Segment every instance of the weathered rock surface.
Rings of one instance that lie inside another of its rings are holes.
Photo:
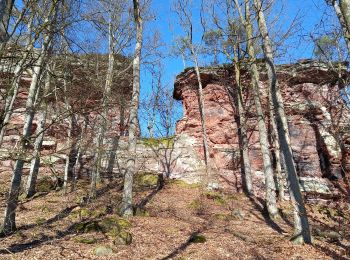
[[[348,174],[350,165],[349,148],[350,113],[341,96],[341,87],[337,86],[338,73],[329,70],[325,64],[309,60],[305,60],[295,64],[278,66],[278,76],[288,118],[292,149],[299,176],[303,178],[302,185],[305,190],[326,193],[330,191],[331,184],[328,180],[341,178],[342,174]],[[211,162],[217,170],[218,174],[225,183],[240,189],[240,154],[237,119],[238,115],[235,105],[235,82],[232,67],[217,67],[215,68],[203,68],[201,72],[204,87],[203,91],[204,97],[207,134],[209,141]],[[184,116],[176,125],[176,136],[184,135],[193,140],[188,146],[197,143],[195,159],[199,157],[203,162],[202,136],[197,93],[198,86],[196,75],[193,69],[188,69],[177,77],[174,90],[174,98],[182,101],[184,110]],[[243,79],[245,107],[247,118],[250,160],[254,171],[254,180],[258,188],[263,183],[262,160],[260,153],[259,136],[255,111],[249,84],[250,80],[248,72],[243,68]],[[265,119],[271,133],[268,111],[267,77],[261,64],[261,83],[261,98],[266,115]],[[344,66],[342,73],[345,78],[349,76]]]
[[[341,97],[340,88],[336,83],[338,74],[328,70],[325,64],[307,61],[295,64],[278,66],[278,74],[287,113],[294,157],[303,189],[310,192],[329,193],[334,189],[330,181],[339,178],[350,171],[350,124],[350,114]],[[203,152],[203,145],[198,104],[196,75],[192,69],[188,69],[177,77],[173,97],[183,102],[184,116],[177,124],[175,138],[157,140],[139,140],[137,148],[137,168],[139,172],[152,172],[156,174],[163,174],[171,178],[182,179],[189,183],[199,183],[206,175]],[[232,67],[203,68],[201,72],[203,81],[206,122],[210,148],[210,165],[220,177],[220,185],[238,190],[242,189],[240,169],[240,152],[238,135],[237,112],[234,102],[235,98],[235,85]],[[57,118],[63,111],[64,104],[59,100],[54,103],[50,110],[41,155],[41,163],[40,174],[63,174],[66,155],[71,151],[67,141],[68,118]],[[108,112],[108,124],[103,152],[102,167],[107,170],[112,158],[116,159],[112,170],[115,175],[122,175],[125,171],[125,163],[129,156],[127,150],[127,111],[121,110],[122,106],[117,101]],[[84,130],[82,142],[78,144],[83,148],[83,156],[78,160],[77,173],[88,177],[92,169],[91,163],[96,150],[97,116],[101,112],[98,108],[101,93],[84,96],[85,88],[80,86],[82,93],[75,104],[83,101],[89,108],[88,112],[76,110],[78,117],[75,138]],[[257,125],[256,115],[249,85],[249,74],[244,68],[242,72],[243,77],[245,108],[247,115],[250,160],[252,165],[254,186],[257,191],[264,191],[264,178]],[[21,89],[17,98],[13,115],[6,132],[0,153],[2,170],[11,171],[16,157],[16,151],[23,125],[24,106],[27,95],[26,88],[28,81]],[[268,111],[267,78],[261,66],[261,98],[266,114],[266,123],[270,130]],[[28,162],[25,167],[24,174],[29,171],[30,154],[27,154]],[[34,132],[39,122],[35,116],[32,131]],[[347,71],[343,71],[344,77],[348,75]]]

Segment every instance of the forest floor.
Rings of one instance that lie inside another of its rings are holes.
[[[76,192],[64,194],[62,190],[38,193],[35,197],[29,200],[22,199],[17,211],[17,232],[5,238],[0,238],[0,259],[180,259],[325,259],[350,259],[350,240],[349,211],[341,213],[338,207],[331,209],[330,204],[309,206],[308,210],[313,230],[313,245],[298,246],[289,241],[292,234],[292,210],[288,202],[281,203],[282,217],[275,222],[269,220],[259,199],[248,198],[242,194],[233,194],[222,192],[203,192],[199,186],[186,184],[180,181],[169,181],[161,191],[147,185],[136,187],[135,199],[139,206],[138,214],[129,220],[130,226],[126,224],[128,232],[132,235],[131,245],[114,244],[109,236],[96,229],[82,231],[80,223],[92,223],[107,217],[116,216],[121,197],[121,182],[103,183],[99,188],[96,200],[90,203],[84,203],[89,187],[88,183],[79,182]],[[0,211],[3,212],[5,197],[4,186],[8,179],[2,177],[0,181]],[[96,256],[96,249],[101,246],[105,249],[104,256]]]

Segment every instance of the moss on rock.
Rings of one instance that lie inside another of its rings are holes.
[[[160,147],[160,146],[168,148],[172,148],[174,145],[174,137],[167,137],[162,138],[142,138],[141,140],[141,144],[145,145],[147,147]]]
[[[132,235],[128,232],[124,230],[120,230],[119,232],[110,232],[106,234],[112,239],[114,244],[117,245],[130,245],[132,242]]]
[[[50,192],[50,191],[55,189],[56,185],[52,178],[48,177],[44,177],[39,179],[38,178],[36,185],[36,191],[39,192]]]
[[[136,174],[135,179],[135,186],[140,188],[147,187],[147,188],[152,187],[156,187],[158,184],[159,177],[157,174],[146,172],[142,172],[144,173],[140,173]]]
[[[93,244],[97,242],[97,239],[96,239],[92,237],[77,237],[79,238],[75,238],[75,241],[79,243],[86,244]]]
[[[114,244],[118,244],[129,245],[132,241],[132,236],[127,230],[131,227],[131,223],[125,219],[111,216],[98,221],[92,221],[88,222],[80,223],[75,226],[75,230],[80,233],[101,232],[106,235],[112,240]]]
[[[205,236],[204,235],[196,234],[192,236],[191,237],[189,241],[191,243],[205,243],[207,241]]]
[[[112,254],[113,252],[112,248],[105,246],[99,246],[94,249],[94,254],[97,256],[104,256]]]

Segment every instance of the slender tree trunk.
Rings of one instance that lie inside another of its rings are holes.
[[[76,152],[76,146],[75,133],[77,122],[76,116],[69,103],[66,103],[66,107],[67,111],[69,111],[70,115],[69,116],[69,120],[67,132],[67,151],[65,157],[65,163],[64,174],[63,187],[65,194],[68,190],[68,186],[71,179],[72,181],[73,175],[73,171],[74,165],[76,158],[75,156]]]
[[[125,132],[124,134],[125,114],[125,102],[123,101],[121,101],[120,108],[120,114],[119,131],[119,135],[117,134],[114,136],[112,145],[109,157],[107,168],[107,173],[111,180],[113,179],[113,171],[116,160],[117,152],[119,146],[119,142],[120,136],[124,136]],[[122,177],[120,176],[119,176],[117,177]]]
[[[280,91],[275,68],[273,56],[272,45],[268,33],[265,17],[263,12],[261,0],[254,0],[256,10],[258,17],[258,23],[263,43],[263,47],[270,85],[270,89],[274,106],[279,139],[284,159],[289,182],[291,199],[294,206],[294,215],[295,243],[306,243],[311,244],[311,237],[307,215],[301,191],[295,166],[290,142],[287,119],[284,109],[283,100]]]
[[[338,0],[332,0],[332,4],[335,12],[338,18],[340,25],[342,29],[346,45],[347,49],[348,49],[348,53],[350,53],[350,27],[348,26],[342,11],[338,3]]]
[[[133,176],[135,172],[136,154],[137,135],[138,125],[138,110],[139,106],[140,84],[140,63],[142,46],[143,38],[143,22],[140,13],[140,9],[139,0],[133,0],[134,10],[134,15],[136,27],[136,42],[134,58],[133,63],[133,90],[131,104],[130,108],[129,123],[129,141],[128,152],[130,157],[127,162],[126,171],[124,178],[123,198],[122,205],[122,211],[124,216],[127,217],[133,215],[132,190],[133,180]]]
[[[273,175],[273,171],[269,148],[269,144],[267,130],[265,122],[264,114],[260,99],[259,82],[259,74],[256,62],[256,57],[254,48],[253,43],[253,28],[251,23],[249,2],[246,0],[246,19],[247,45],[249,57],[251,63],[251,73],[252,79],[253,93],[258,122],[259,134],[260,145],[263,159],[265,178],[266,192],[266,199],[267,209],[271,218],[274,219],[279,215],[277,206],[276,201],[276,188]]]
[[[68,187],[69,183],[73,176],[73,170],[75,161],[76,147],[75,133],[77,122],[76,116],[67,94],[68,86],[68,79],[67,81],[68,73],[67,68],[65,68],[63,83],[64,87],[65,97],[64,96],[65,109],[68,114],[68,120],[67,138],[65,160],[64,176],[63,183],[63,189],[65,193],[68,191]],[[67,56],[66,60],[67,63]],[[67,51],[66,54],[67,55]]]
[[[76,187],[76,184],[78,180],[80,177],[80,173],[82,166],[82,162],[81,162],[83,154],[85,153],[84,142],[84,138],[87,131],[88,123],[88,116],[84,115],[84,126],[80,134],[79,139],[77,146],[77,153],[76,160],[74,164],[73,171],[73,180],[72,187],[71,191],[74,191]]]
[[[109,53],[108,66],[105,84],[103,100],[102,101],[102,110],[103,108],[102,114],[99,120],[101,122],[97,138],[97,150],[94,157],[93,173],[92,174],[96,176],[92,178],[93,180],[91,187],[91,195],[96,193],[92,190],[96,190],[96,182],[99,181],[102,165],[102,160],[104,149],[103,145],[104,145],[105,134],[107,126],[107,120],[109,107],[109,103],[111,92],[111,88],[113,83],[114,67],[114,47],[113,38],[112,21],[110,21],[109,26]]]
[[[40,165],[40,153],[44,137],[45,130],[45,126],[49,105],[46,95],[48,94],[50,86],[51,77],[48,71],[43,96],[43,103],[40,114],[38,118],[39,124],[36,131],[37,136],[34,145],[33,158],[31,164],[30,170],[25,189],[25,194],[27,198],[28,198],[34,195],[36,191],[35,188]]]
[[[27,39],[27,45],[24,52],[21,58],[15,67],[14,72],[13,80],[10,88],[6,97],[5,102],[4,108],[1,115],[0,146],[1,146],[6,129],[6,127],[9,122],[13,112],[13,106],[20,86],[20,82],[23,71],[25,68],[29,54],[33,52],[33,41],[31,37],[32,32],[33,28],[33,16],[31,16],[28,25],[28,33],[29,35]]]
[[[350,32],[350,1],[348,0],[339,0],[339,4],[342,15],[344,18],[345,23],[347,28],[347,31]],[[346,39],[347,37],[349,40],[350,35],[346,35]]]
[[[201,123],[203,139],[203,143],[205,160],[206,170],[206,174],[204,184],[208,187],[206,188],[211,188],[211,185],[213,185],[215,180],[214,178],[212,169],[210,163],[210,152],[208,143],[208,139],[206,127],[205,109],[204,100],[203,89],[199,66],[197,56],[194,49],[194,48],[191,42],[191,47],[190,47],[193,60],[195,64],[195,70],[197,78],[198,84],[198,100],[199,108]]]
[[[338,0],[331,0],[334,10],[338,18],[340,25],[342,29],[346,45],[347,49],[348,49],[348,53],[350,53],[350,32],[349,21],[346,20],[345,15],[347,8],[343,1],[342,7],[341,9],[338,3]],[[329,2],[326,0],[327,4]],[[343,12],[342,9],[345,9]],[[348,18],[350,19],[349,15]],[[344,12],[345,10],[345,14]]]
[[[113,170],[116,158],[118,148],[119,144],[119,136],[117,135],[113,137],[113,139],[112,146],[110,151],[107,164],[107,168],[106,170],[109,180],[112,181],[114,177],[113,174]]]
[[[245,192],[249,195],[254,195],[251,173],[251,166],[249,156],[249,151],[246,124],[246,119],[244,109],[244,105],[242,92],[241,81],[241,76],[239,58],[239,52],[238,50],[239,46],[235,46],[234,67],[235,71],[236,91],[236,96],[239,120],[239,133],[240,143],[241,157],[241,162],[242,166],[241,167],[244,172],[243,178],[242,178],[244,186]]]
[[[39,81],[43,66],[45,62],[46,57],[49,44],[51,40],[51,36],[46,36],[40,54],[39,58],[36,65],[29,90],[26,106],[25,118],[21,140],[20,155],[16,161],[12,178],[10,186],[10,190],[6,205],[3,225],[1,233],[7,234],[13,232],[16,228],[15,220],[16,210],[17,207],[23,168],[25,162],[25,158],[27,154],[27,150],[29,145],[29,138],[31,134],[32,123],[35,111],[34,110],[34,103],[36,94],[38,90],[39,85]]]
[[[8,40],[8,30],[9,20],[11,15],[14,2],[14,0],[0,0],[0,42],[1,44],[7,42]]]
[[[281,153],[277,129],[274,112],[273,102],[271,92],[269,89],[269,105],[270,121],[272,133],[271,134],[271,140],[274,147],[274,151],[275,161],[276,165],[275,170],[276,181],[278,194],[278,199],[283,201],[284,197],[284,179],[285,179],[282,174],[282,164],[283,160],[281,158]]]

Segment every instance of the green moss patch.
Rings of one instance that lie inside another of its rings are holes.
[[[218,192],[213,191],[209,191],[205,193],[205,195],[207,198],[212,200],[216,203],[220,205],[224,205],[228,203],[227,202],[224,197],[223,195]]]
[[[191,243],[205,243],[207,240],[205,236],[203,235],[198,234],[191,236],[191,237],[189,241]]]
[[[75,227],[76,232],[80,233],[101,232],[106,235],[112,240],[114,244],[120,244],[127,245],[131,244],[132,240],[132,235],[127,231],[131,227],[131,223],[125,219],[117,217],[106,217],[106,218],[96,221],[97,220],[77,224]]]
[[[169,183],[170,184],[181,187],[182,188],[200,188],[201,186],[201,184],[199,183],[193,183],[191,184],[186,182],[182,180],[170,180]]]
[[[56,184],[52,179],[51,177],[45,177],[38,179],[36,185],[36,191],[39,192],[50,192],[50,191],[55,189],[56,188]]]
[[[142,144],[148,147],[159,147],[172,148],[174,145],[174,137],[166,137],[164,138],[142,138],[141,141]]]
[[[79,238],[75,238],[75,241],[79,243],[86,244],[95,244],[97,241],[98,240],[92,237],[77,237]]]
[[[143,173],[138,173],[135,175],[134,184],[137,188],[153,188],[157,186],[158,184],[159,177],[157,174],[146,172],[141,172]]]
[[[150,215],[150,214],[146,209],[136,208],[135,212],[135,216],[144,217],[149,217]]]

